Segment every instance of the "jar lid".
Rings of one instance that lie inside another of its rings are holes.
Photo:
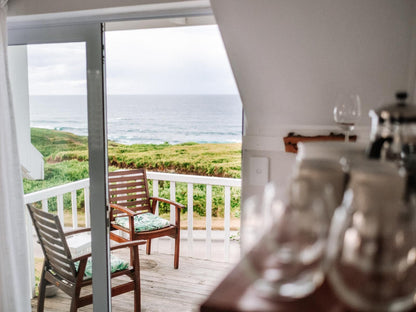
[[[416,106],[412,104],[407,103],[406,100],[408,96],[407,92],[397,92],[396,95],[397,102],[382,107],[376,110],[371,110],[369,114],[371,118],[372,117],[377,117],[380,123],[385,123],[383,122],[389,121],[393,123],[407,123],[416,122]]]
[[[372,198],[376,201],[385,200],[386,198],[395,199],[401,199],[405,192],[406,177],[403,171],[399,170],[395,164],[391,162],[382,162],[375,160],[364,160],[353,165],[350,172],[349,188],[350,188],[358,192],[366,192],[366,195]]]
[[[365,151],[366,145],[359,143],[355,142],[327,141],[312,141],[308,142],[298,142],[298,152],[296,158],[297,161],[301,161],[313,159],[329,160],[338,161],[343,157],[350,158],[355,158],[359,156],[365,156]]]
[[[352,166],[350,175],[358,176],[366,181],[368,180],[384,178],[386,179],[403,178],[403,172],[397,168],[397,165],[392,162],[385,162],[377,160],[367,159],[363,159],[358,161]]]

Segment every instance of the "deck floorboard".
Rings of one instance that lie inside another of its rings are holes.
[[[228,263],[211,261],[192,258],[181,257],[178,271],[173,269],[173,255],[157,254],[147,255],[141,252],[140,254],[141,262],[141,288],[142,312],[176,312],[199,311],[199,306],[232,267],[232,264]],[[46,298],[45,303],[45,312],[69,311],[70,303],[70,298],[59,290],[56,297]],[[112,298],[112,311],[117,312],[124,312],[133,311],[133,293],[131,292]],[[93,306],[89,305],[78,310],[79,311],[93,311]],[[37,298],[32,299],[32,311],[36,311],[37,305]]]

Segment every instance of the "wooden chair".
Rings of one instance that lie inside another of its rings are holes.
[[[83,232],[90,231],[87,228],[64,233],[60,222],[58,216],[37,209],[30,205],[27,205],[44,254],[44,262],[40,279],[38,303],[37,311],[40,312],[44,310],[44,303],[47,284],[53,284],[70,296],[72,297],[70,309],[71,312],[75,311],[79,308],[92,303],[92,294],[80,296],[81,288],[92,284],[92,278],[85,275],[88,259],[92,254],[87,254],[72,258],[67,242],[67,236]],[[132,268],[127,262],[117,270],[112,270],[111,278],[118,277],[124,275],[129,276],[129,280],[111,288],[111,295],[114,296],[134,290],[134,311],[137,312],[141,310],[140,293],[140,273],[138,251],[138,245],[146,243],[136,241],[122,244],[111,247],[111,250],[129,247],[134,255]]]
[[[131,240],[147,240],[147,246],[146,251],[149,255],[151,251],[151,239],[164,236],[169,236],[175,240],[174,261],[174,268],[177,269],[179,264],[180,226],[180,210],[185,207],[177,202],[157,197],[149,197],[148,184],[146,176],[146,170],[143,168],[139,169],[119,171],[109,173],[109,198],[111,210],[110,215],[111,227],[110,238],[119,242],[123,242]],[[157,202],[163,202],[172,205],[176,208],[175,220],[175,224],[171,224],[166,220],[155,215]],[[117,234],[115,230],[119,230],[121,234]]]

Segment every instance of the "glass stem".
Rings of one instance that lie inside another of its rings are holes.
[[[345,131],[345,142],[349,142],[349,131],[347,131],[349,130]]]

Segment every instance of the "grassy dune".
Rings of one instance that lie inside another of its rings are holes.
[[[109,141],[108,147],[108,159],[110,165],[119,168],[130,168],[145,167],[150,170],[157,171],[214,176],[239,178],[241,167],[241,143],[223,144],[206,144],[188,143],[172,145],[166,143],[158,145],[154,144],[143,144],[125,145]],[[48,163],[54,163],[71,160],[88,161],[88,142],[86,137],[77,136],[71,133],[45,129],[32,128],[31,132],[32,138],[32,143],[42,154]]]
[[[111,171],[120,168],[133,168],[144,167],[152,171],[170,172],[211,176],[240,178],[241,166],[241,144],[237,143],[231,144],[207,144],[187,143],[175,145],[166,144],[143,144],[125,145],[109,141],[108,147],[108,158]],[[31,129],[32,144],[41,152],[45,159],[45,179],[41,181],[24,180],[24,189],[26,193],[74,181],[88,177],[88,144],[87,137],[78,136],[67,132],[36,128]],[[205,212],[205,186],[195,185],[194,194],[194,210],[202,216]],[[223,212],[223,190],[219,188],[213,188],[213,208],[214,216],[221,216]],[[240,199],[240,189],[232,189],[232,210],[235,215],[239,215]],[[186,183],[177,183],[177,201],[186,204]],[[168,182],[160,181],[159,186],[160,196],[169,197]],[[79,190],[78,195],[80,199],[79,206],[83,206],[83,194]],[[65,200],[65,207],[70,206],[69,194]],[[55,208],[56,204],[52,200],[50,207]],[[168,207],[161,207],[162,211]]]

